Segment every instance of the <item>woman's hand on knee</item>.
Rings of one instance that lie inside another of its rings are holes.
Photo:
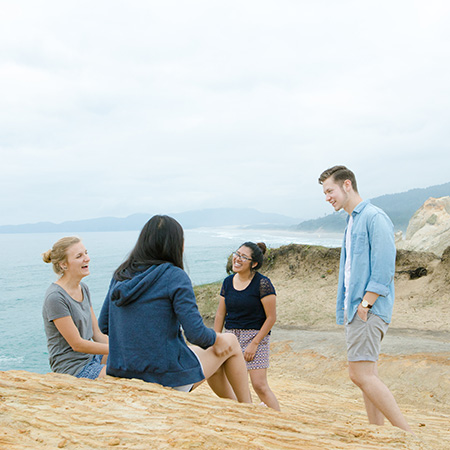
[[[215,354],[219,357],[223,357],[233,353],[234,351],[233,344],[233,340],[229,337],[234,338],[234,335],[227,334],[227,335],[221,333],[217,333],[216,340],[212,348]]]

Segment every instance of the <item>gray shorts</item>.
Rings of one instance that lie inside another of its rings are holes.
[[[364,322],[356,313],[351,323],[347,323],[345,327],[346,332],[347,352],[348,361],[352,362],[361,361],[377,361],[380,351],[381,342],[387,332],[389,324],[385,322],[378,316],[369,311],[367,322]]]

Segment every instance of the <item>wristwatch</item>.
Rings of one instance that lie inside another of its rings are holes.
[[[371,309],[373,305],[369,304],[366,300],[362,300],[361,305],[362,307],[370,309],[370,307]]]

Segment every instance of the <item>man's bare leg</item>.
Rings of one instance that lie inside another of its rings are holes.
[[[413,434],[412,430],[401,412],[391,392],[378,376],[377,371],[377,363],[370,361],[359,361],[357,362],[349,362],[349,374],[352,381],[362,390],[369,422],[378,425],[382,425],[381,416],[385,416],[389,420],[391,424]]]

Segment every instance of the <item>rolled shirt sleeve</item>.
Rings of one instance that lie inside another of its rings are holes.
[[[393,230],[390,222],[384,214],[376,214],[369,223],[370,249],[370,255],[371,271],[369,281],[365,291],[373,292],[383,297],[389,296],[390,291],[390,287],[393,282],[395,273],[395,268],[396,250]]]

